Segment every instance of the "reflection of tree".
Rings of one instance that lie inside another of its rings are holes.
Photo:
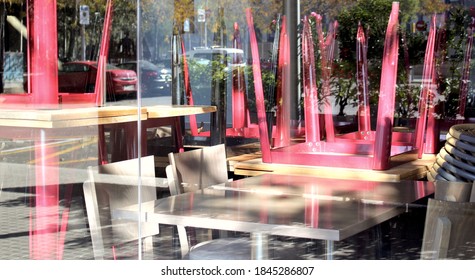
[[[351,5],[345,6],[337,11],[339,11],[336,17],[340,25],[338,37],[340,50],[340,58],[350,65],[355,65],[356,51],[355,47],[357,27],[359,21],[369,32],[368,59],[369,65],[368,69],[369,83],[369,90],[372,97],[377,97],[379,90],[379,83],[381,72],[381,59],[383,54],[385,33],[392,3],[392,0],[361,0]],[[417,16],[421,13],[436,12],[442,12],[446,6],[442,0],[433,1],[419,0],[408,0],[404,1],[400,1],[400,32],[403,43],[399,50],[407,52],[400,54],[399,62],[406,67],[398,67],[399,74],[398,79],[399,85],[397,89],[397,102],[402,105],[398,109],[402,115],[409,114],[411,110],[410,107],[415,100],[407,97],[417,97],[418,92],[416,88],[409,86],[407,80],[408,74],[403,70],[408,69],[410,63],[421,63],[415,61],[423,59],[426,45],[426,38],[407,32],[405,28],[409,22],[417,20]],[[334,0],[330,2],[343,2]]]
[[[189,19],[193,19],[195,10],[194,9],[194,0],[175,0],[174,3],[174,20],[181,26],[183,26],[183,24],[187,18]]]
[[[436,13],[440,13],[448,9],[450,5],[446,4],[445,4],[443,0],[419,0],[420,2],[418,13],[422,14],[429,15]]]
[[[226,29],[231,30],[235,22],[244,28],[246,25],[245,16],[245,9],[251,7],[253,12],[255,28],[265,34],[271,33],[271,23],[277,14],[283,14],[283,0],[249,0],[245,1],[229,0],[166,0],[162,1],[150,0],[141,0],[141,18],[140,27],[141,33],[147,36],[149,45],[155,47],[167,47],[170,43],[173,20],[174,18],[181,25],[187,17],[193,22],[197,8],[206,8],[212,12],[207,19],[207,27],[212,35],[215,31],[215,24],[218,19],[218,13],[219,7],[225,7],[224,16]],[[75,49],[78,48],[80,27],[77,12],[78,5],[88,5],[92,14],[98,11],[103,17],[104,13],[106,0],[57,0],[58,10],[58,34],[62,42],[67,42],[66,51],[63,43],[59,44],[63,55],[70,58],[74,56]],[[136,1],[114,0],[112,39],[117,42],[123,35],[123,31],[129,31],[132,38],[136,38],[137,26],[137,18]],[[300,0],[301,8],[301,14],[307,14],[313,11],[320,13],[329,20],[337,18],[344,9],[355,5],[356,1],[352,0]],[[443,0],[409,0],[401,2],[401,6],[411,7],[411,13],[405,13],[401,16],[413,15],[415,11],[426,13],[443,10],[445,5]],[[91,41],[90,36],[98,36],[91,33],[91,25],[86,27],[86,41]],[[227,41],[231,42],[232,32],[227,32]],[[10,0],[8,2],[23,2],[26,0]]]
[[[251,0],[245,1],[227,0],[207,1],[208,7],[199,6],[206,1],[194,0],[168,0],[164,1],[148,0],[142,0],[140,12],[140,33],[147,38],[150,46],[155,49],[169,47],[172,31],[172,27],[174,19],[181,27],[186,18],[191,19],[193,33],[195,12],[199,8],[205,8],[211,11],[207,19],[207,28],[211,35],[216,31],[215,24],[218,19],[218,13],[219,7],[224,7],[224,24],[229,31],[233,25],[236,21],[242,27],[246,26],[245,15],[245,8],[252,7],[254,16],[256,28],[265,33],[270,32],[269,26],[276,14],[282,13],[282,0]],[[61,56],[74,60],[80,44],[80,28],[78,14],[78,5],[88,5],[92,14],[99,12],[103,18],[106,0],[57,0],[58,10],[58,37]],[[137,18],[136,1],[115,0],[114,2],[111,46],[122,38],[125,31],[129,31],[131,39],[137,36]],[[92,25],[86,26],[86,41],[90,42],[93,36],[99,36],[92,33]],[[232,33],[228,32],[224,41],[231,42]],[[101,26],[96,29],[101,31]],[[109,53],[112,57],[114,52]]]
[[[329,19],[333,19],[337,17],[342,10],[342,9],[347,8],[354,5],[356,1],[352,0],[325,0],[321,1],[309,0],[300,0],[301,6],[301,14],[309,14],[312,12],[316,12]]]
[[[224,7],[220,7],[218,13],[218,18],[215,22],[214,29],[213,41],[213,45],[216,46],[226,47],[227,45],[227,41],[228,41],[225,21],[224,16]]]
[[[57,0],[58,35],[59,49],[62,59],[68,60],[75,59],[78,55],[78,49],[80,45],[80,28],[78,10],[79,5],[88,5],[91,13],[90,17],[93,22],[94,18],[94,13],[98,12],[103,19],[107,0],[77,0],[73,1],[69,0]],[[123,30],[128,30],[131,34],[131,38],[135,34],[136,10],[135,5],[135,1],[119,1],[114,1],[112,38],[119,38]],[[85,34],[87,42],[91,43],[99,38],[102,31],[102,26],[95,26],[93,24],[85,26],[86,32]],[[67,42],[67,46],[65,47],[62,42]],[[94,31],[99,31],[99,35]]]

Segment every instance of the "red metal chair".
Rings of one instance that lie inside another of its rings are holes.
[[[0,106],[21,108],[46,109],[54,109],[66,105],[69,107],[102,106],[105,87],[105,65],[107,60],[111,30],[112,14],[112,0],[107,1],[106,11],[103,28],[101,49],[99,56],[95,90],[94,94],[80,94],[58,93],[58,82],[57,33],[56,2],[52,1],[36,0],[27,3],[28,18],[27,22],[28,36],[27,66],[29,79],[27,86],[27,92],[24,94],[2,94],[2,102]]]
[[[314,67],[313,46],[310,29],[308,21],[304,21],[304,32],[302,36],[304,88],[304,106],[306,122],[305,129],[305,142],[285,145],[271,149],[270,142],[261,141],[262,158],[265,163],[275,163],[309,165],[381,170],[387,170],[397,159],[405,161],[414,160],[420,157],[422,144],[420,135],[424,135],[426,125],[425,121],[428,96],[427,91],[431,83],[423,89],[421,99],[421,108],[424,113],[424,118],[420,118],[418,127],[415,134],[400,134],[392,132],[394,112],[398,49],[398,18],[399,6],[396,1],[393,5],[386,34],[385,49],[383,56],[382,73],[376,131],[367,131],[364,136],[359,132],[335,137],[331,109],[328,100],[324,100],[324,122],[321,124],[318,108],[317,91],[315,83],[316,76]],[[322,63],[324,98],[329,96],[329,82],[331,56],[331,52],[327,52],[327,47],[332,46],[332,39],[334,35],[330,34],[324,39],[321,30],[321,26],[317,17],[317,31],[319,35],[320,47],[323,51]],[[268,133],[263,115],[264,108],[260,101],[263,96],[260,77],[259,65],[253,66],[256,89],[256,99],[261,137],[264,140]],[[251,13],[249,9],[247,13],[253,63],[259,63],[259,57]],[[433,43],[435,36],[435,27],[433,27],[428,45],[429,53],[426,58],[433,58]],[[428,78],[432,77],[433,67],[431,63],[427,67]],[[321,134],[321,126],[325,132],[325,142]]]

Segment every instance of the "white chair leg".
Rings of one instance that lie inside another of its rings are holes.
[[[147,260],[153,259],[154,254],[153,253],[153,238],[152,236],[148,236],[148,237],[143,238],[142,244],[143,248],[142,247],[143,253],[143,259],[149,259]]]
[[[189,244],[187,234],[185,227],[181,226],[177,226],[178,235],[180,244],[181,251],[181,255],[182,257],[189,253]]]

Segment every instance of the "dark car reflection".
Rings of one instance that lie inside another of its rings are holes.
[[[143,97],[159,96],[168,95],[170,90],[171,80],[171,69],[162,64],[157,65],[145,60],[138,61],[130,61],[118,64],[117,63],[117,67],[130,70],[136,71],[140,76],[140,80]],[[140,68],[138,72],[137,63]]]
[[[94,61],[77,61],[75,62],[70,62],[62,63],[59,68],[58,82],[59,84],[59,91],[63,93],[92,93],[95,89],[97,70],[97,63]],[[107,100],[117,100],[133,96],[137,93],[137,76],[135,72],[130,70],[121,69],[107,63],[106,70],[106,84]]]

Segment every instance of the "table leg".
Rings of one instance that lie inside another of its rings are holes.
[[[261,232],[254,232],[256,233],[251,233],[251,239],[252,243],[251,248],[251,259],[256,260],[264,260],[269,258],[268,253],[268,242],[269,234]]]
[[[128,122],[130,123],[124,123],[123,125],[124,129],[124,133],[126,141],[125,145],[126,149],[126,159],[131,159],[138,158],[139,156],[138,152],[138,148],[142,143],[143,142],[139,142],[139,138],[137,126],[137,123],[133,122]],[[140,148],[146,152],[146,147],[141,146],[143,147]]]
[[[42,129],[36,137],[35,160],[36,190],[35,205],[34,224],[31,246],[30,250],[32,259],[52,260],[58,258],[58,245],[57,241],[59,213],[59,184],[58,157],[55,152],[55,148],[48,145],[45,131]]]
[[[331,240],[327,240],[325,241],[326,249],[326,253],[325,255],[327,260],[333,260],[334,243],[335,242]]]
[[[100,165],[108,163],[108,156],[106,143],[105,130],[104,125],[99,125],[98,128],[98,156],[99,154],[98,160],[98,164]]]
[[[123,128],[120,124],[112,124],[107,126],[109,127],[110,133],[111,158],[110,162],[115,162],[128,159],[127,157],[126,144],[125,144]],[[105,147],[105,143],[104,141],[104,145]]]
[[[138,144],[142,145],[141,148],[141,155],[143,156],[147,154],[146,147],[146,138],[139,143],[139,138],[138,134],[137,123],[133,122],[123,123],[118,124],[110,125],[110,144],[112,148],[111,151],[111,162],[114,162],[131,159],[138,158]],[[101,152],[100,157],[107,158],[107,153],[103,153]],[[106,143],[99,143],[105,150]],[[146,133],[141,135],[143,137]],[[103,133],[100,130],[99,133]]]
[[[177,117],[173,118],[172,122],[174,126],[174,130],[173,128],[172,130],[174,134],[175,140],[177,147],[176,147],[179,153],[184,151],[183,142],[183,136],[181,128],[181,124],[180,117]]]

